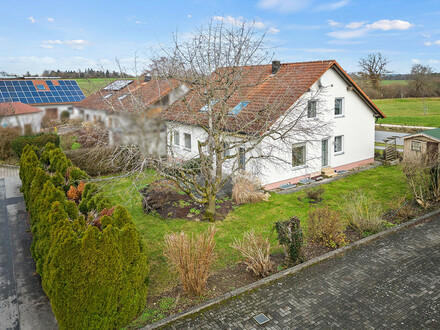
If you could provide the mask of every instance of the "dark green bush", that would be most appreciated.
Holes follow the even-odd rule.
[[[92,210],[113,207],[109,199],[99,193],[96,184],[89,184],[85,186],[81,203],[85,208],[84,212],[76,206],[75,202],[67,200],[63,187],[58,185],[60,180],[70,180],[74,169],[63,153],[59,152],[48,144],[43,152],[41,162],[32,146],[25,146],[20,162],[20,176],[23,184],[22,189],[30,216],[33,240],[31,251],[37,266],[37,272],[41,275],[43,288],[49,298],[60,329],[115,329],[124,326],[144,308],[148,287],[148,274],[149,270],[146,249],[128,211],[123,206],[116,206],[111,216],[106,215],[100,218]],[[81,212],[89,215],[92,221],[86,221]],[[102,225],[96,227],[95,220],[101,221]],[[45,172],[50,168],[52,173]]]
[[[283,246],[286,257],[289,257],[291,261],[295,263],[302,261],[302,254],[303,236],[299,218],[293,216],[290,220],[275,222],[275,229],[278,236],[279,244]]]
[[[39,150],[45,147],[47,143],[53,143],[57,147],[59,147],[60,139],[58,135],[51,133],[41,133],[36,135],[27,135],[18,137],[13,140],[11,144],[13,151],[19,158],[23,152],[25,146],[29,144],[29,145],[37,147]]]
[[[5,128],[1,127],[0,130],[0,158],[1,160],[5,160],[13,156],[12,143],[12,141],[18,137],[19,136],[18,131],[12,128]]]

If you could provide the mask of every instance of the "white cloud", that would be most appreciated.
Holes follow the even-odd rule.
[[[334,21],[335,20],[328,19],[330,20],[325,21],[331,26],[334,27],[338,27],[342,26],[342,23]]]
[[[228,16],[225,17],[221,16],[213,16],[213,20],[220,21],[224,22],[224,23],[239,27],[243,26],[243,25],[256,27],[254,28],[259,29],[266,29],[268,25],[261,21],[247,21],[242,17],[241,16],[234,18],[236,17]],[[268,33],[273,34],[279,33],[279,29],[273,28],[275,27],[271,27],[268,29]]]
[[[432,64],[438,64],[440,61],[438,60],[432,59],[431,58],[428,62]]]
[[[349,4],[350,0],[341,0],[341,1],[330,3],[320,5],[316,7],[316,10],[321,11],[327,11],[336,10],[345,6]]]
[[[430,41],[423,43],[427,46],[438,45],[440,45],[440,40],[435,40],[437,41],[432,41],[432,42]]]
[[[366,34],[369,31],[366,29],[359,29],[355,30],[347,30],[333,31],[328,33],[329,36],[339,39],[348,39],[357,38],[362,36]]]
[[[47,40],[43,41],[41,47],[44,48],[53,48],[53,45],[67,45],[74,49],[79,50],[83,49],[84,47],[85,46],[90,44],[91,43],[85,40],[77,39],[79,40],[67,40],[63,41],[59,40]]]
[[[32,22],[30,23],[36,23],[36,20],[32,17],[34,16],[31,16],[27,18]]]
[[[137,24],[142,24],[142,22],[138,20],[134,22]]]
[[[192,16],[193,15],[189,14],[188,13],[187,18],[192,18]]]
[[[411,59],[411,62],[415,64],[419,64],[420,62],[420,60],[418,59]]]
[[[259,8],[272,10],[283,13],[289,13],[301,11],[310,5],[312,1],[310,0],[260,0],[257,5]]]
[[[379,29],[384,31],[395,30],[406,30],[410,28],[414,25],[406,21],[398,20],[393,20],[383,19],[385,20],[380,20],[371,24],[366,25],[367,28],[374,29]]]
[[[352,29],[356,29],[360,28],[364,26],[366,22],[364,21],[360,22],[352,22],[345,26],[345,28]]]
[[[365,24],[365,22],[352,22],[344,27],[349,30],[344,30],[329,32],[328,35],[335,38],[340,39],[348,39],[360,37],[368,33],[369,31],[374,30],[390,31],[391,30],[406,30],[415,25],[406,21],[398,20],[393,20],[383,19],[375,22],[371,24]],[[428,41],[425,45],[429,46]]]
[[[54,22],[54,18],[49,17],[48,19],[47,17],[47,21],[52,22]]]

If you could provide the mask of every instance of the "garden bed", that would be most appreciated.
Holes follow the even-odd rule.
[[[254,229],[256,233],[269,238],[271,246],[272,260],[275,260],[274,272],[282,270],[284,256],[273,229],[275,222],[289,219],[295,215],[299,218],[305,234],[307,235],[308,225],[308,213],[312,208],[327,207],[342,213],[344,206],[342,197],[354,191],[364,191],[384,210],[387,221],[395,224],[408,220],[408,215],[404,217],[405,209],[398,210],[411,196],[400,166],[381,166],[353,174],[319,186],[325,188],[321,202],[311,202],[304,190],[288,194],[271,194],[269,201],[235,207],[220,221],[214,223],[218,230],[215,239],[218,258],[213,267],[205,296],[198,298],[192,298],[182,294],[176,273],[170,272],[169,266],[163,254],[164,236],[171,233],[182,231],[189,235],[200,233],[209,227],[211,223],[190,221],[186,218],[168,218],[144,213],[142,206],[142,196],[126,193],[132,185],[130,178],[121,178],[104,187],[113,198],[127,207],[139,229],[143,235],[151,256],[150,291],[146,310],[131,326],[135,327],[147,324],[191,306],[197,305],[204,300],[212,298],[257,280],[246,268],[239,253],[230,246],[236,238],[242,238],[244,232]],[[307,261],[332,249],[310,240],[306,237],[303,253]],[[353,242],[363,237],[358,232],[347,226],[344,232],[347,241]],[[177,193],[179,200],[188,201],[183,195]],[[410,216],[418,216],[421,212],[416,206],[416,212]],[[396,218],[393,213],[399,214]]]

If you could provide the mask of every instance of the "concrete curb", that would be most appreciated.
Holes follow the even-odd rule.
[[[362,239],[341,248],[332,251],[295,266],[252,283],[196,306],[177,314],[172,315],[159,321],[142,328],[144,330],[155,329],[166,326],[170,323],[197,313],[212,306],[223,302],[231,298],[256,289],[263,286],[287,276],[294,274],[306,268],[339,255],[363,245],[367,245],[373,241],[393,234],[399,231],[416,225],[429,217],[440,214],[440,208],[434,211],[389,229]]]

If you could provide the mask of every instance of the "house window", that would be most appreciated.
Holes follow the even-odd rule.
[[[226,157],[230,156],[230,145],[228,143],[224,143],[223,146],[224,150],[223,154],[225,158]]]
[[[36,84],[37,90],[46,90],[46,89],[44,85],[37,85]]]
[[[343,136],[336,136],[334,140],[334,151],[335,153],[339,153],[343,152]]]
[[[336,98],[335,101],[335,116],[338,116],[343,115],[343,98]]]
[[[241,101],[227,114],[232,115],[236,115],[244,109],[250,102],[248,101]]]
[[[107,99],[113,95],[115,93],[110,93],[106,95],[102,98],[103,100]]]
[[[421,151],[421,142],[419,141],[412,141],[411,144],[411,150],[414,151]]]
[[[178,131],[174,131],[173,136],[173,141],[175,146],[180,146],[180,135]]]
[[[245,170],[246,160],[245,155],[246,151],[245,148],[241,147],[240,147],[238,151],[239,151],[239,160],[238,158],[239,164],[239,169],[243,170],[243,171]]]
[[[316,109],[317,101],[309,101],[308,104],[307,114],[307,118],[315,118],[316,116]]]
[[[184,141],[185,145],[184,145],[186,149],[191,149],[191,134],[185,133],[184,136]]]
[[[209,109],[208,105],[205,105],[198,111],[203,112],[207,112]],[[218,103],[219,100],[217,99],[212,99],[214,100],[210,100],[211,106],[213,106],[217,103]]]
[[[297,144],[292,146],[292,166],[296,167],[298,166],[305,165],[306,163],[306,148],[305,144]]]

